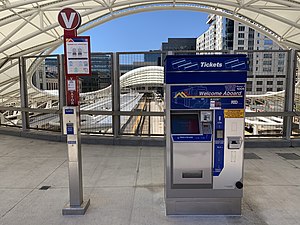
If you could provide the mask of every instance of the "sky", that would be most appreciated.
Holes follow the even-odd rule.
[[[91,44],[92,52],[118,52],[122,51],[126,52],[131,51],[142,51],[157,50],[161,48],[161,42],[167,42],[168,38],[195,38],[199,36],[207,30],[208,26],[206,23],[207,15],[209,14],[199,12],[187,11],[181,11],[173,10],[171,11],[161,11],[140,13],[119,18],[113,20],[98,26],[80,35],[86,35],[91,37]],[[59,47],[54,53],[63,53],[63,48]]]

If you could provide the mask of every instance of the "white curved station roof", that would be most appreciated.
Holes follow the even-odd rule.
[[[62,43],[63,30],[59,25],[57,21],[58,12],[63,8],[70,7],[76,10],[81,14],[82,20],[82,26],[78,31],[81,33],[91,28],[115,18],[139,12],[169,9],[182,9],[219,14],[242,22],[266,33],[283,46],[300,49],[300,0],[294,0],[197,0],[183,0],[179,1],[169,0],[158,0],[154,1],[140,0],[95,0],[91,1],[79,0],[67,0],[63,1],[57,0],[4,0],[0,2],[0,60],[9,56],[17,56],[36,53],[44,51],[48,49],[54,48]]]
[[[198,11],[217,14],[242,22],[250,26],[271,38],[285,48],[300,49],[300,0],[188,0],[157,0],[153,1],[143,0],[92,0],[94,1],[76,0],[0,0],[0,96],[7,94],[13,95],[17,93],[18,86],[17,81],[19,76],[17,62],[11,62],[8,65],[6,60],[10,57],[15,57],[28,55],[48,54],[57,48],[62,42],[63,29],[59,25],[57,19],[58,13],[62,8],[71,7],[80,13],[82,18],[82,25],[78,31],[79,34],[101,24],[116,18],[140,12],[160,10],[169,10],[173,9]]]

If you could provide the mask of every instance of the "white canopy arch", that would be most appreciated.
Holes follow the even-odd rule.
[[[70,7],[76,10],[81,14],[82,20],[82,25],[78,31],[79,34],[90,29],[113,19],[131,14],[149,11],[162,10],[188,10],[211,13],[224,16],[241,22],[250,26],[268,36],[279,44],[284,48],[300,49],[300,0],[151,0],[63,0],[0,0],[0,96],[17,96],[18,82],[17,61],[12,61],[8,64],[7,59],[14,57],[46,54],[50,53],[62,44],[63,29],[59,25],[57,21],[58,12],[65,7]]]

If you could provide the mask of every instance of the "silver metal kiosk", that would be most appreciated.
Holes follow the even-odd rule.
[[[245,89],[248,67],[248,62],[245,55],[190,55],[186,56],[174,55],[166,56],[165,71],[165,79],[166,91],[165,95],[166,113],[166,123],[165,184],[166,215],[241,215],[241,203],[243,192],[243,157]]]
[[[70,202],[63,208],[62,213],[64,215],[84,215],[90,204],[90,199],[84,200],[83,195],[82,167],[81,144],[80,119],[79,106],[64,106],[63,109],[63,126],[64,132],[67,136],[68,156],[69,182],[69,188]]]

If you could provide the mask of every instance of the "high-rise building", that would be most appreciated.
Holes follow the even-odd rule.
[[[192,50],[196,50],[196,38],[168,38],[168,42],[163,42],[162,45],[161,49],[164,51],[179,51]]]
[[[197,38],[197,50],[237,50],[240,54],[245,50],[257,50],[254,52],[248,52],[250,63],[250,71],[247,84],[247,91],[252,93],[259,94],[270,92],[282,91],[284,89],[285,85],[286,72],[287,68],[285,64],[286,62],[287,54],[283,52],[268,52],[265,50],[281,50],[280,46],[275,43],[269,38],[248,26],[236,21],[212,14],[208,16],[207,24],[209,25],[209,29]]]
[[[206,24],[210,25],[209,26],[208,30],[198,37],[196,41],[197,50],[222,50],[223,46],[223,18],[220,16],[212,14],[211,13],[208,17]]]

